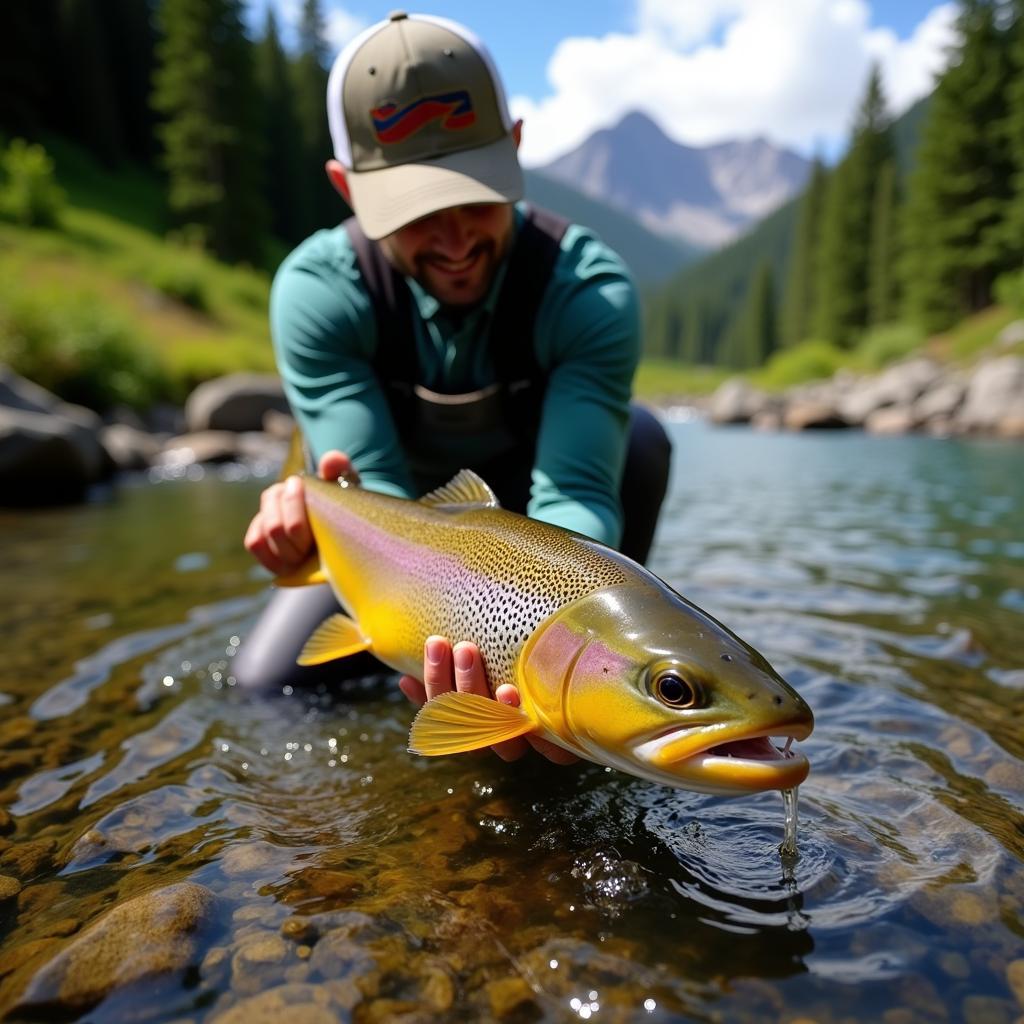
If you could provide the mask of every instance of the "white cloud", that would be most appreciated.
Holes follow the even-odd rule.
[[[334,8],[327,11],[325,15],[325,36],[334,53],[338,52],[352,39],[370,25],[367,20],[351,13],[343,8]]]
[[[515,115],[524,118],[523,163],[540,165],[581,143],[593,130],[611,125],[632,109],[646,112],[677,140],[699,145],[760,134],[809,154],[819,149],[833,154],[846,138],[872,62],[878,60],[891,108],[898,113],[929,90],[953,36],[954,3],[946,3],[933,9],[908,40],[899,40],[890,29],[871,27],[867,0],[638,0],[636,32],[598,38],[567,38],[558,45],[547,67],[552,93],[538,102],[516,95],[511,101]]]

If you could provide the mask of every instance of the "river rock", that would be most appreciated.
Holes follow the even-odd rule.
[[[118,471],[146,469],[155,461],[162,447],[161,442],[148,432],[128,424],[116,423],[103,427],[100,440]]]
[[[88,410],[62,404],[57,405],[59,412],[42,411],[11,405],[5,400],[11,397],[10,371],[6,371],[7,380],[0,378],[0,490],[5,496],[5,503],[31,504],[78,499],[89,485],[103,479],[111,470],[111,462],[99,439],[100,421]]]
[[[1024,357],[1004,356],[980,364],[970,377],[963,406],[956,420],[967,431],[997,431],[1001,422],[1013,413],[1018,415],[1024,412]]]
[[[876,377],[864,378],[849,389],[839,403],[839,411],[845,420],[851,424],[858,425],[864,424],[872,413],[880,409],[893,406],[910,407],[918,398],[942,379],[943,371],[939,364],[929,358],[917,358],[895,365]]]
[[[263,417],[269,409],[287,414],[289,409],[279,377],[272,374],[237,373],[204,382],[193,391],[186,402],[185,414],[188,431],[195,432],[208,430],[259,431],[263,429]]]
[[[0,904],[17,896],[22,891],[22,885],[17,879],[10,876],[0,874]]]
[[[724,382],[715,392],[711,399],[709,409],[709,419],[716,424],[736,424],[749,422],[763,410],[769,407],[771,403],[769,396],[753,387],[741,378],[733,378]]]
[[[962,376],[950,374],[935,386],[927,390],[913,403],[912,410],[913,418],[916,424],[927,426],[932,423],[949,422],[962,405],[966,391],[966,381]]]
[[[996,346],[1003,348],[1009,348],[1019,344],[1024,343],[1024,318],[1013,321],[1001,330],[996,338]]]
[[[197,961],[197,934],[209,919],[215,898],[208,888],[194,883],[183,882],[137,896],[115,907],[91,926],[34,975],[14,1010],[31,1010],[34,1015],[46,1007],[57,1007],[62,1012],[71,1011],[84,1012],[117,990],[162,975],[183,970]]]
[[[823,429],[840,429],[849,426],[834,402],[824,397],[806,396],[808,397],[797,396],[790,401],[783,414],[783,424],[786,429],[796,431]]]
[[[894,406],[875,410],[868,416],[864,423],[864,429],[869,433],[881,435],[896,435],[908,433],[914,428],[915,422],[911,408],[907,406]]]
[[[196,463],[215,463],[233,461],[238,457],[237,434],[224,430],[205,430],[177,436],[167,440],[156,461],[159,465],[172,466],[184,466]]]
[[[337,1024],[351,1019],[349,1013],[335,1002],[330,991],[325,986],[308,984],[286,984],[241,1001],[225,1011],[211,1017],[211,1024]]]

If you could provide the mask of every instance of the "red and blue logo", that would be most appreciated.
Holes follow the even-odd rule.
[[[381,143],[389,144],[403,141],[430,123],[440,120],[443,130],[458,130],[471,126],[476,120],[469,93],[465,89],[453,92],[424,97],[402,107],[390,102],[370,111],[376,136]]]

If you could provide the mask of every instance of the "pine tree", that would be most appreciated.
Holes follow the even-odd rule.
[[[871,223],[869,278],[868,283],[868,323],[873,326],[890,322],[896,316],[898,292],[897,257],[898,231],[897,223],[898,183],[895,161],[890,160],[883,165],[880,171],[875,192]]]
[[[221,258],[261,262],[266,211],[260,180],[262,149],[252,63],[252,48],[242,28],[240,0],[164,0],[161,8],[164,36],[157,49],[158,66],[154,81],[153,105],[166,119],[157,131],[164,145],[164,165],[169,176],[169,206],[181,224],[190,225],[206,245]]]
[[[105,164],[111,166],[119,162],[124,152],[118,101],[111,74],[112,63],[96,0],[61,0],[58,12],[58,44],[61,55],[61,81],[58,87],[64,95],[68,115],[65,129],[70,136],[80,142]]]
[[[1020,263],[1024,262],[1024,0],[1015,0],[1011,10],[1012,22],[1009,29],[1011,78],[1007,93],[1007,128],[1012,166],[1011,191],[1011,200],[1005,223],[1007,244],[1011,255]]]
[[[733,320],[725,332],[717,363],[740,369],[755,368],[764,364],[776,349],[778,336],[773,274],[769,261],[763,260],[758,266],[751,280],[746,295]]]
[[[780,340],[783,345],[794,345],[811,337],[812,316],[815,306],[816,271],[820,248],[820,236],[827,177],[827,173],[821,161],[816,159],[812,167],[807,186],[801,198],[795,235],[789,260],[781,315]]]
[[[278,238],[293,244],[301,240],[305,226],[302,220],[303,165],[301,150],[301,136],[296,118],[289,64],[280,42],[273,8],[268,6],[264,33],[257,49],[257,78],[263,100],[263,129],[266,147],[266,187],[271,216],[271,229]]]
[[[328,181],[324,169],[325,162],[334,155],[326,114],[327,56],[320,0],[304,0],[298,32],[298,52],[293,68],[295,107],[301,137],[303,166],[301,196],[304,208],[300,212],[303,235],[338,222],[346,213],[344,206]]]
[[[1012,207],[1014,171],[1011,142],[1005,127],[1009,113],[1009,84],[1013,78],[1008,33],[1000,24],[1003,4],[998,0],[963,0],[958,25],[960,39],[950,66],[935,89],[909,190],[905,233],[907,252],[904,268],[908,312],[925,330],[936,331],[949,327],[960,318],[991,303],[994,278],[1014,265],[1014,245],[1005,227]]]
[[[877,66],[872,68],[866,93],[855,123],[849,152],[830,177],[825,198],[814,321],[815,333],[827,341],[848,346],[868,323],[868,273],[872,216],[875,191],[882,166],[893,159],[890,123],[881,86],[880,73]]]

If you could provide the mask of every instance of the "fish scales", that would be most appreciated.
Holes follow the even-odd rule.
[[[390,641],[374,642],[374,652],[391,665],[400,657],[400,669],[417,675],[422,667],[422,645],[429,634],[474,638],[481,652],[492,688],[516,681],[514,667],[524,644],[538,624],[561,607],[599,589],[627,582],[627,574],[616,560],[584,538],[525,517],[511,517],[501,509],[483,508],[449,511],[352,487],[345,488],[340,502],[338,485],[307,479],[307,499],[318,547],[330,546],[332,581],[345,607],[374,637],[385,635],[373,626],[386,618]]]

